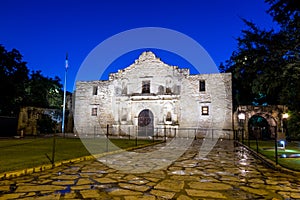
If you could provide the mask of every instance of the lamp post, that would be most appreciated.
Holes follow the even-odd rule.
[[[282,116],[282,120],[281,118],[282,124],[281,123],[282,127],[282,132],[283,134],[285,130],[285,138],[287,135],[287,127],[286,123],[285,123],[288,117],[289,117],[288,113],[284,113]]]
[[[242,135],[242,143],[244,143],[244,121],[246,116],[244,112],[240,112],[238,115],[239,123],[239,127],[241,127]]]
[[[278,134],[277,136],[277,130],[275,133],[275,161],[277,165],[278,163],[278,145],[277,138]],[[288,113],[283,113],[281,119],[281,125],[282,137],[283,135],[283,120],[288,118],[289,114],[288,116]]]

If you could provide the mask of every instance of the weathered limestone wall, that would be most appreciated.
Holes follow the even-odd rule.
[[[115,131],[119,133],[136,135],[139,114],[145,109],[149,109],[153,115],[153,127],[162,129],[166,127],[169,128],[182,128],[231,129],[232,125],[232,105],[231,82],[231,74],[211,74],[189,75],[189,69],[180,69],[175,66],[170,66],[164,63],[151,52],[144,52],[131,66],[110,75],[109,81],[90,81],[86,82],[82,81],[76,83],[75,112],[75,127],[78,132],[85,134],[99,133],[100,127],[104,128],[108,124],[114,127]],[[205,80],[205,91],[199,91],[199,80]],[[208,106],[209,111],[209,115],[202,115],[201,110],[203,106]],[[97,116],[92,116],[92,109],[97,108]],[[149,90],[145,93],[145,83],[149,83]],[[96,86],[98,94],[93,94]]]
[[[189,76],[187,80],[185,80],[183,90],[180,101],[182,109],[181,116],[181,126],[193,127],[196,126],[200,128],[230,129],[232,128],[232,103],[231,80],[231,74],[227,73],[225,74],[207,74],[193,75]],[[209,110],[209,115],[201,115],[201,106],[208,106]],[[199,80],[205,80],[205,91],[199,91]]]
[[[113,87],[110,81],[94,81],[86,82],[80,81],[76,83],[75,103],[74,124],[75,128],[75,132],[78,132],[88,134],[94,134],[94,131],[99,132],[101,128],[105,128],[105,124],[113,124],[112,106],[113,107],[112,101]],[[92,116],[92,111],[93,107],[97,109],[97,115]],[[97,89],[97,95],[92,94],[95,86]],[[105,123],[99,123],[103,121]]]

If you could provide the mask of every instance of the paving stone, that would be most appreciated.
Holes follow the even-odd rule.
[[[227,199],[227,197],[221,193],[220,192],[210,191],[200,190],[190,189],[186,189],[186,191],[189,196],[196,197],[204,197],[216,199]]]
[[[128,189],[136,191],[144,192],[150,189],[150,187],[148,186],[143,185],[139,185],[124,183],[119,183],[119,185],[121,188]]]
[[[41,179],[35,182],[38,184],[49,184],[54,181],[50,179],[51,180],[47,179]]]
[[[285,199],[290,199],[291,197],[291,192],[284,192],[281,191],[277,193],[279,194]]]
[[[162,189],[162,190],[178,192],[183,189],[184,185],[184,182],[179,180],[163,180],[162,182],[158,183],[159,184],[154,187],[156,189]]]
[[[194,189],[205,190],[227,190],[232,189],[232,186],[231,186],[227,184],[220,183],[208,182],[192,182],[188,184],[190,188]]]
[[[99,198],[100,195],[98,191],[96,190],[83,190],[81,191],[80,192],[81,196],[82,194],[83,199],[89,199],[87,198],[91,199],[95,199]]]
[[[161,180],[162,179],[150,177],[145,177],[146,179],[152,182],[157,182]]]
[[[88,185],[95,183],[89,179],[84,178],[80,178],[76,184],[77,186],[80,185],[85,185],[90,184]]]
[[[63,199],[74,199],[78,196],[77,195],[74,191],[72,191],[69,193],[64,194]]]
[[[10,194],[6,194],[0,195],[0,199],[4,199],[2,200],[9,199],[19,199],[19,197],[24,195],[27,193],[12,193]]]
[[[5,186],[0,186],[0,192],[6,192],[10,190],[10,189],[9,185]]]
[[[237,177],[228,176],[224,176],[219,179],[222,181],[230,181],[239,182],[239,178]]]
[[[191,200],[193,199],[185,195],[181,195],[176,199],[179,200]]]
[[[259,195],[264,196],[264,195],[268,195],[269,193],[264,189],[258,189],[242,186],[241,185],[240,189],[244,190],[244,191]]]
[[[76,186],[71,186],[71,190],[75,190],[73,191],[80,190],[86,190],[91,189],[91,185],[74,185]]]
[[[151,190],[150,193],[158,197],[164,198],[167,199],[172,199],[175,195],[177,193],[171,192],[167,192],[159,190]]]
[[[31,197],[36,196],[36,192],[30,192],[25,195],[27,197]]]
[[[145,179],[139,179],[135,180],[131,180],[127,182],[138,185],[144,185],[148,183],[149,181]]]
[[[113,174],[108,174],[107,173],[106,178],[111,178],[117,180],[123,179],[122,178],[126,175],[124,174],[117,174],[111,173]]]
[[[270,185],[272,186],[267,185],[266,188],[266,189],[270,190],[279,191],[285,191],[294,192],[298,192],[299,190],[300,189],[296,189],[282,185],[283,186],[275,185]]]
[[[147,195],[149,196],[125,196],[124,199],[127,200],[155,200],[156,199],[155,196],[151,196]]]
[[[197,176],[187,175],[173,175],[168,177],[171,179],[177,180],[188,181],[199,181],[200,179],[201,178]]]
[[[249,179],[248,182],[253,183],[259,183],[264,184],[265,182],[263,180],[255,178],[251,179]]]
[[[102,178],[95,178],[94,180],[100,183],[116,183],[117,181],[110,178],[104,178],[106,177]]]
[[[19,186],[16,190],[16,192],[24,192],[41,191],[51,191],[62,190],[66,188],[64,186],[48,185],[38,185],[32,186],[33,185],[29,186]]]
[[[253,188],[260,189],[265,189],[266,187],[266,185],[262,184],[250,183],[252,184],[247,184]]]
[[[129,190],[123,189],[118,189],[114,190],[110,192],[109,191],[109,195],[118,196],[140,196],[144,193]]]
[[[51,177],[52,180],[74,180],[79,178],[79,176],[77,175],[61,175],[57,176]]]
[[[71,181],[53,181],[52,184],[55,185],[62,185],[66,186],[69,185],[73,185],[74,184],[74,180],[69,180]]]
[[[299,192],[297,193],[291,192],[291,196],[290,194],[291,198],[296,199],[300,199],[300,193]]]

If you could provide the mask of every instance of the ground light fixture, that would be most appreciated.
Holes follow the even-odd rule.
[[[242,112],[238,114],[238,119],[241,120],[245,120],[245,113]]]
[[[279,144],[278,148],[284,150],[285,150],[286,144],[284,140],[280,140],[279,143]]]

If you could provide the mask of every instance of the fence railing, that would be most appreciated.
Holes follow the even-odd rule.
[[[288,141],[284,138],[279,138],[276,131],[274,135],[270,135],[268,138],[262,137],[262,134],[254,134],[249,137],[249,133],[243,129],[239,129],[234,131],[234,140],[238,141],[244,145],[251,149],[259,155],[263,155],[264,157],[269,159],[273,161],[276,165],[279,164],[285,167],[300,171],[300,166],[298,162],[287,158],[295,158],[300,159],[300,144],[296,141]]]
[[[180,137],[181,138],[191,138],[198,139],[209,138],[214,139],[218,138],[227,139],[234,139],[234,131],[227,129],[200,128],[194,127],[179,127],[175,128],[171,127],[149,127],[151,128],[146,127],[128,126],[124,128],[113,126],[102,127],[98,126],[83,126],[81,127],[77,127],[75,131],[76,135],[83,137],[101,137],[105,136],[107,137],[132,138],[146,138],[155,139]]]

